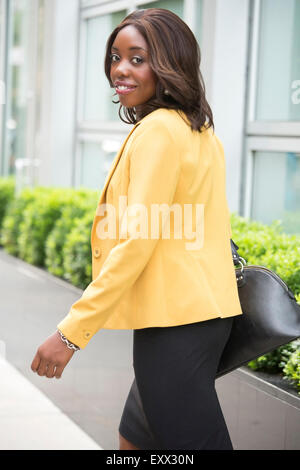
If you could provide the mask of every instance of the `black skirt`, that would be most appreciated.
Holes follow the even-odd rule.
[[[139,449],[162,450],[186,449],[191,450],[233,450],[232,444],[215,389],[215,378],[222,352],[229,337],[234,317],[218,318],[178,326],[145,328],[133,331],[133,365],[135,377],[125,404],[119,427],[119,433]]]

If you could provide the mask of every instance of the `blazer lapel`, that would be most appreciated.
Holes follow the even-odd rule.
[[[97,204],[101,204],[103,201],[107,187],[112,176],[116,168],[122,154],[125,146],[130,136],[136,128],[140,123],[142,121],[138,121],[133,127],[125,139],[114,160],[113,161],[108,174],[105,181],[100,197],[99,203]]]

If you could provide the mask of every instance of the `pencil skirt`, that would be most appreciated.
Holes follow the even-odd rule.
[[[124,407],[119,426],[119,433],[139,449],[162,450],[184,449],[189,450],[234,450],[215,388],[215,378],[222,352],[229,337],[234,317],[219,318],[171,327],[155,327],[133,330],[133,367],[135,376]]]

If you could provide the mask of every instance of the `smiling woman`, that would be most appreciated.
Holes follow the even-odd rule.
[[[95,215],[91,233],[92,265],[92,281],[57,327],[69,342],[83,349],[100,329],[133,329],[133,364],[135,377],[124,407],[119,427],[120,450],[159,449],[232,450],[232,445],[214,385],[221,355],[230,334],[233,317],[242,314],[230,244],[230,216],[227,203],[224,153],[222,144],[213,131],[213,117],[205,96],[205,90],[200,71],[200,50],[192,31],[181,19],[169,10],[152,8],[132,12],[113,30],[106,43],[105,72],[111,86],[119,97],[119,117],[123,108],[127,124],[134,124],[115,158],[105,182]],[[60,377],[73,352],[56,333],[40,347],[31,368],[41,375]],[[157,230],[140,234],[141,225],[140,208],[150,222],[153,211],[167,208],[174,215],[174,205],[185,215],[186,204],[193,210],[201,205],[201,243],[195,247],[192,241],[200,231],[196,224],[197,217],[181,217],[179,235],[174,238],[174,224],[169,217],[169,236],[165,237],[164,223],[157,223]],[[111,213],[127,213],[120,201],[125,199],[131,210],[123,231],[124,215],[113,217],[113,226],[121,221],[122,233],[116,231],[111,235],[97,229],[110,220],[109,205],[115,208]]]

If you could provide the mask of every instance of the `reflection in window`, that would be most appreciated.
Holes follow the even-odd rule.
[[[116,154],[116,150],[120,147],[121,143],[117,142],[118,141],[103,140],[103,143],[87,142],[82,143],[82,153],[80,173],[80,183],[78,184],[94,189],[101,189],[104,185],[104,183]]]
[[[203,8],[203,4],[202,0],[198,0],[196,3],[196,20],[195,33],[194,33],[200,47],[201,49],[202,39],[202,22]]]
[[[288,121],[300,121],[300,106],[293,97],[297,91],[293,87],[300,78],[300,0],[264,0],[260,2],[260,24],[258,54],[257,96],[255,117],[257,120]]]
[[[83,120],[100,121],[112,120],[120,121],[118,114],[119,104],[113,104],[111,100],[118,101],[118,95],[114,96],[115,90],[110,87],[104,71],[105,46],[108,38],[115,27],[123,20],[126,15],[126,10],[116,12],[96,17],[87,20],[87,35],[86,48],[85,79],[83,84],[84,90],[84,101]]]
[[[4,147],[4,174],[15,174],[15,160],[20,159],[32,158],[34,154],[32,136],[36,123],[40,121],[40,106],[41,80],[43,29],[43,16],[44,0],[11,0],[9,3],[7,28],[8,32],[8,53],[6,79],[7,89],[7,100],[5,112]]]
[[[288,233],[300,233],[300,154],[291,152],[284,153],[280,152],[255,152],[254,157],[253,189],[252,210],[251,217],[264,223],[269,224],[274,220],[280,219],[284,230]]]
[[[5,138],[6,147],[5,150],[5,164],[7,174],[13,174],[15,170],[15,160],[18,158],[25,158],[26,140],[27,112],[27,99],[26,92],[29,72],[27,59],[28,53],[29,15],[29,11],[24,0],[13,0],[10,4],[8,31],[8,59],[7,82],[7,94],[8,98],[6,107]]]

